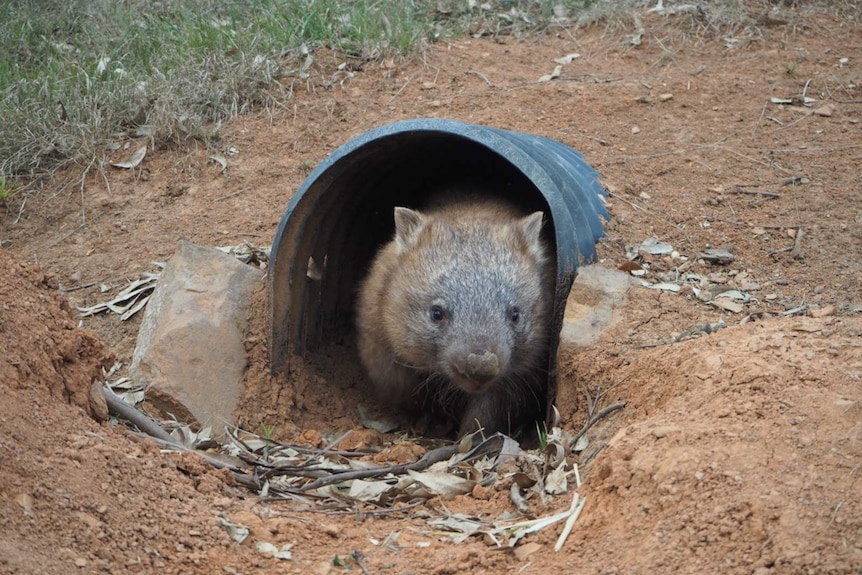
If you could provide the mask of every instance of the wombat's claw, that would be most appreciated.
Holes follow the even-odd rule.
[[[467,376],[478,381],[488,381],[498,376],[500,372],[499,362],[497,355],[488,351],[486,351],[480,355],[472,353],[467,357]]]

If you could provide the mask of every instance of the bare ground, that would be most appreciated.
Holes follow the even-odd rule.
[[[858,573],[862,567],[862,290],[862,92],[862,31],[834,16],[784,8],[783,21],[731,37],[698,37],[679,21],[644,15],[644,41],[639,47],[598,29],[524,39],[468,39],[432,45],[414,60],[362,63],[350,78],[338,72],[339,56],[318,52],[316,80],[299,84],[285,106],[238,119],[221,131],[230,168],[223,175],[204,149],[151,149],[139,171],[91,170],[83,180],[53,184],[19,211],[15,204],[0,224],[0,458],[0,572],[321,573],[341,571],[331,561],[360,552],[370,573],[705,573]],[[103,299],[98,283],[120,288],[157,260],[168,260],[180,238],[204,245],[268,244],[292,193],[313,166],[339,145],[370,128],[403,118],[446,117],[546,135],[581,151],[609,187],[611,220],[599,249],[602,266],[624,265],[626,248],[654,235],[694,262],[691,270],[756,297],[737,314],[680,294],[633,287],[618,322],[594,347],[564,350],[559,405],[567,429],[581,428],[590,396],[603,406],[625,399],[628,407],[601,422],[590,439],[598,454],[583,468],[587,506],[562,552],[552,552],[559,527],[528,538],[541,546],[526,558],[474,538],[456,546],[428,531],[420,512],[412,517],[322,516],[277,503],[262,503],[195,458],[161,454],[154,445],[96,420],[102,408],[88,391],[101,366],[131,356],[139,319],[93,318],[76,330],[67,304],[84,305]],[[239,420],[256,431],[263,422],[288,442],[360,426],[353,406],[362,396],[354,381],[331,382],[312,375],[288,381],[267,376],[261,299],[248,341],[251,368]],[[513,509],[506,492],[493,492],[486,501],[466,496],[427,505],[492,518]],[[265,558],[252,547],[261,540],[294,544],[291,562]],[[736,261],[723,267],[700,262],[695,255],[708,248],[732,248]],[[251,527],[250,541],[238,546],[218,524],[218,515]],[[691,326],[723,320],[730,326],[708,336],[679,338]],[[535,82],[556,66],[552,59],[574,52],[582,54],[549,83]],[[657,282],[680,263],[657,258],[647,278]],[[800,98],[804,94],[817,100],[809,106],[770,103],[770,98]],[[565,496],[532,511],[548,515],[570,505]],[[398,531],[397,548],[375,545]],[[57,289],[91,284],[95,286],[58,294]],[[805,305],[801,314],[779,315]]]

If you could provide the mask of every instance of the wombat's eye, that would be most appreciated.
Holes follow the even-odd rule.
[[[513,308],[510,312],[510,316],[509,318],[512,323],[516,323],[519,321],[520,317],[520,310],[517,308]]]
[[[445,317],[445,313],[441,306],[433,305],[430,309],[430,317],[433,322],[437,323],[442,322]]]

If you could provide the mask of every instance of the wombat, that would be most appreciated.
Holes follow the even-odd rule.
[[[415,422],[428,415],[442,416],[457,424],[459,436],[481,429],[486,433],[528,431],[544,414],[547,385],[548,332],[555,284],[550,251],[541,236],[543,212],[525,215],[502,200],[485,198],[448,203],[423,212],[403,207],[394,208],[395,238],[380,250],[360,288],[357,312],[358,346],[362,362],[380,399]]]

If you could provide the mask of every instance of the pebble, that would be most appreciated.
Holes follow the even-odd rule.
[[[662,438],[667,436],[668,434],[673,433],[679,432],[682,430],[677,426],[669,425],[667,426],[663,426],[657,427],[651,430],[651,433],[657,438]]]
[[[830,304],[823,307],[817,309],[813,309],[809,310],[811,317],[815,318],[819,318],[831,316],[835,315],[836,311],[835,306]]]

